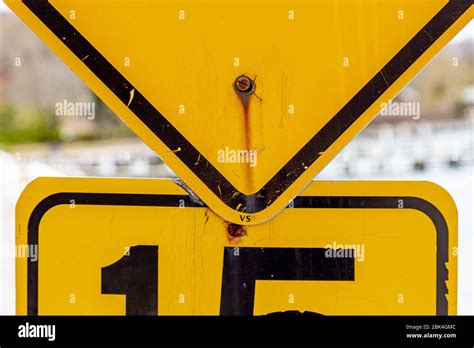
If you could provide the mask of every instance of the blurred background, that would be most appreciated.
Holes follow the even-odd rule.
[[[28,182],[39,176],[168,177],[174,177],[174,173],[115,116],[89,89],[77,76],[73,73],[14,15],[0,2],[0,314],[14,314],[14,263],[11,251],[14,245],[14,207],[19,195]],[[393,100],[391,104],[334,159],[315,179],[324,180],[428,180],[443,186],[453,197],[457,204],[459,213],[459,291],[458,314],[473,314],[474,280],[473,254],[474,248],[474,189],[473,185],[474,165],[474,22],[471,22],[454,40]],[[58,107],[68,107],[68,102],[94,106],[94,116],[62,113],[58,117]]]

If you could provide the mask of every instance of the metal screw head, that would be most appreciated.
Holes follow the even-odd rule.
[[[240,75],[242,76],[237,77],[234,84],[236,89],[239,91],[243,93],[247,93],[249,94],[253,92],[255,88],[255,85],[253,81],[248,77],[244,75]]]
[[[228,226],[227,231],[230,236],[235,238],[236,237],[241,237],[246,235],[247,233],[244,227],[243,226],[231,223]]]

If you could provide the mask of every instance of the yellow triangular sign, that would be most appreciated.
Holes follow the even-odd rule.
[[[226,1],[104,0],[6,0],[7,4],[154,150],[158,153],[175,172],[209,207],[226,220],[241,224],[256,224],[270,219],[285,207],[311,180],[381,109],[472,17],[471,0],[382,0],[354,1],[331,0],[311,1],[270,0],[252,1],[232,0]]]

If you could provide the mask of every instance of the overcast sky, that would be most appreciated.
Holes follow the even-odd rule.
[[[469,24],[453,39],[453,42],[457,43],[458,42],[471,39],[470,40],[474,42],[474,20],[471,20]],[[0,12],[11,12],[7,6],[6,6],[2,0],[0,0]]]

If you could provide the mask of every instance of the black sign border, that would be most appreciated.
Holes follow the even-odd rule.
[[[431,203],[421,198],[406,196],[402,197],[386,196],[299,196],[293,201],[294,207],[289,209],[411,209],[420,211],[430,218],[434,225],[436,232],[436,243],[437,247],[436,262],[436,315],[448,315],[448,302],[446,296],[448,292],[446,282],[449,276],[446,266],[449,259],[449,235],[447,223],[441,212]],[[33,210],[28,221],[27,245],[37,245],[37,256],[35,261],[29,257],[27,264],[27,315],[38,315],[38,272],[40,259],[39,234],[40,223],[44,215],[52,208],[59,205],[68,205],[72,202],[76,205],[143,206],[156,207],[178,207],[184,202],[185,207],[190,208],[208,209],[193,201],[186,195],[104,193],[103,193],[89,193],[63,192],[50,195],[42,200]],[[400,257],[404,257],[404,251],[400,249]],[[403,208],[398,205],[401,199],[403,203]]]

